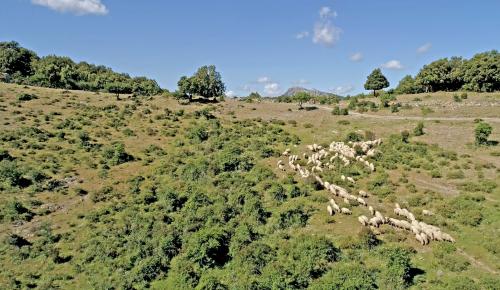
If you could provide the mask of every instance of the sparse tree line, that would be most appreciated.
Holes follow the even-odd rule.
[[[22,47],[16,42],[0,42],[0,81],[20,84],[54,88],[109,92],[109,93],[124,94],[153,95],[161,93],[163,91],[155,81],[144,77],[132,77],[127,74],[114,72],[112,69],[101,65],[96,65],[85,62],[75,63],[72,58],[52,55],[40,57],[34,52]]]
[[[456,91],[461,90],[481,92],[491,92],[500,90],[500,53],[495,50],[479,53],[468,60],[461,57],[455,57],[439,59],[423,67],[415,77],[408,75],[403,78],[395,89],[396,93],[407,94],[442,91]]]

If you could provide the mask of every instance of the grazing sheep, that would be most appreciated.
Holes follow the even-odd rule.
[[[334,205],[335,207],[336,203],[334,199],[330,199],[329,202],[333,207]]]
[[[401,209],[399,203],[395,203],[395,208],[400,209]]]
[[[425,245],[425,242],[420,234],[416,234],[415,237],[421,244],[421,245]]]
[[[343,200],[345,204],[351,205],[350,204],[349,199],[348,198],[344,198]]]
[[[292,149],[287,148],[282,154],[284,156],[288,156],[290,154],[291,150]]]
[[[347,180],[352,183],[355,183],[355,180],[351,177],[347,177]]]
[[[371,215],[375,215],[375,211],[373,207],[371,206],[368,207],[368,208],[371,214]]]
[[[341,208],[341,213],[348,215],[351,215],[352,214],[351,210],[350,210],[347,208]]]
[[[365,216],[363,215],[358,217],[358,221],[364,226],[368,225],[369,221],[369,219]]]
[[[281,164],[279,164],[278,167],[280,170],[285,171],[286,171],[285,168],[285,166]]]
[[[444,241],[448,241],[454,243],[455,241],[455,239],[450,235],[446,233],[444,233],[443,232],[442,237]]]
[[[359,197],[356,199],[358,203],[363,205],[366,206],[367,206],[367,204],[363,198]]]
[[[327,207],[327,210],[330,216],[333,216],[334,214],[334,212],[331,206],[329,204]]]
[[[431,211],[427,210],[423,209],[425,210],[422,210],[422,214],[425,216],[432,216],[433,214]]]
[[[341,180],[344,181],[346,180],[346,177],[343,175],[341,175]]]
[[[362,190],[361,191],[360,189],[359,194],[361,197],[365,198],[369,197],[368,193]]]
[[[429,243],[429,240],[426,234],[422,232],[421,231],[420,236],[422,239],[424,243],[423,244],[425,245]]]

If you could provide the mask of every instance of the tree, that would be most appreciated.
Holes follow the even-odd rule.
[[[399,83],[396,89],[395,88],[396,93],[401,94],[412,94],[419,93],[423,92],[423,88],[417,84],[414,78],[410,75],[406,75]]]
[[[301,109],[303,109],[303,103],[309,101],[312,97],[308,93],[304,92],[299,92],[295,94],[293,98],[298,101],[300,110]]]
[[[487,123],[483,122],[481,122],[476,126],[475,131],[475,140],[477,145],[487,145],[488,143],[488,138],[489,136],[492,132],[492,126]]]
[[[389,83],[386,77],[382,74],[381,70],[377,68],[367,77],[367,81],[365,82],[364,87],[367,90],[373,90],[373,93],[375,97],[376,95],[376,91],[379,90],[389,87]]]
[[[477,54],[462,66],[462,75],[464,83],[464,89],[473,91],[490,92],[500,90],[500,53],[495,50],[478,54]]]
[[[462,76],[464,60],[458,57],[453,57],[449,60],[446,58],[441,59],[424,66],[417,75],[415,79],[417,84],[423,86],[426,92],[445,91],[455,91],[461,88],[463,84]]]
[[[200,96],[204,98],[212,98],[216,97],[223,96],[225,91],[225,85],[222,80],[221,74],[216,71],[216,67],[213,65],[200,67],[194,75],[190,77],[184,76],[178,81],[178,90],[182,95],[186,96],[191,100],[194,95]]]
[[[0,72],[2,72],[11,75],[19,74],[21,76],[27,76],[32,73],[31,62],[38,59],[37,55],[33,52],[20,46],[18,42],[0,42]]]

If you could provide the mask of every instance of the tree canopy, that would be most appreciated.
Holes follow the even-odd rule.
[[[101,65],[95,65],[84,62],[75,63],[71,58],[51,55],[40,58],[33,52],[22,47],[16,42],[0,42],[0,73],[7,75],[2,78],[2,80],[22,84],[54,88],[110,92],[113,93],[132,93],[142,95],[153,95],[158,94],[162,91],[156,81],[143,77],[132,77],[127,74],[119,73],[115,72],[111,69]]]
[[[476,54],[469,60],[459,57],[443,58],[430,63],[422,68],[414,78],[408,75],[403,78],[396,89],[397,93],[414,93],[444,91],[452,91],[463,90],[481,92],[491,92],[500,90],[500,53],[495,50],[485,52]]]
[[[181,95],[186,97],[190,99],[194,96],[199,96],[205,98],[210,98],[223,96],[225,92],[225,85],[222,80],[221,74],[216,71],[216,67],[213,65],[208,66],[204,66],[200,67],[194,75],[190,77],[182,76],[178,82],[178,91]]]
[[[364,87],[367,90],[373,90],[374,94],[375,95],[376,95],[376,91],[379,90],[389,87],[389,82],[385,76],[384,76],[379,68],[377,68],[367,77],[367,81],[365,82]]]

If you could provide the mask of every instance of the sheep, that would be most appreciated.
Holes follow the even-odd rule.
[[[341,208],[341,213],[348,215],[351,215],[352,214],[351,210],[350,210],[347,208]]]
[[[454,243],[455,241],[455,239],[450,235],[446,233],[444,233],[443,232],[442,237],[444,241],[448,241]]]
[[[374,217],[369,220],[369,224],[375,226],[375,227],[379,227],[382,223],[383,225],[383,220],[382,220],[378,217]]]
[[[348,198],[344,198],[343,200],[345,204],[351,205],[350,204],[349,199]]]
[[[375,211],[375,216],[379,218],[383,221],[385,221],[385,217],[378,211]]]
[[[334,214],[334,212],[331,206],[329,204],[327,207],[327,210],[330,216],[333,216]]]
[[[355,183],[355,180],[351,177],[347,177],[347,180],[352,183]]]
[[[421,244],[421,245],[425,245],[425,242],[420,234],[416,234],[415,237]]]
[[[336,204],[332,206],[335,212],[341,212],[341,211],[340,207]]]
[[[367,204],[363,198],[359,197],[356,199],[358,203],[363,205],[366,206],[367,206]]]
[[[369,221],[369,219],[365,216],[363,215],[358,217],[358,221],[364,226],[368,225]]]
[[[421,232],[420,235],[420,236],[424,243],[423,244],[425,245],[429,243],[429,241],[428,237],[425,233]]]
[[[375,211],[373,207],[371,206],[368,207],[368,208],[371,214],[371,215],[375,215]]]
[[[422,210],[422,214],[425,216],[432,216],[433,214],[431,211],[427,210],[423,209],[425,210]]]
[[[280,170],[285,171],[286,171],[284,165],[280,164],[279,163],[278,167]]]
[[[337,204],[336,203],[334,199],[330,199],[329,202],[333,207]]]
[[[341,180],[344,181],[346,180],[346,177],[343,175],[341,175]]]
[[[282,156],[288,156],[291,151],[288,147],[282,154]]]
[[[399,203],[395,203],[395,208],[400,209],[401,209]]]
[[[322,180],[319,176],[316,175],[314,176],[317,182],[323,186],[324,186],[324,182]]]
[[[360,189],[359,194],[361,197],[365,198],[369,197],[368,193],[362,190],[361,191]]]

